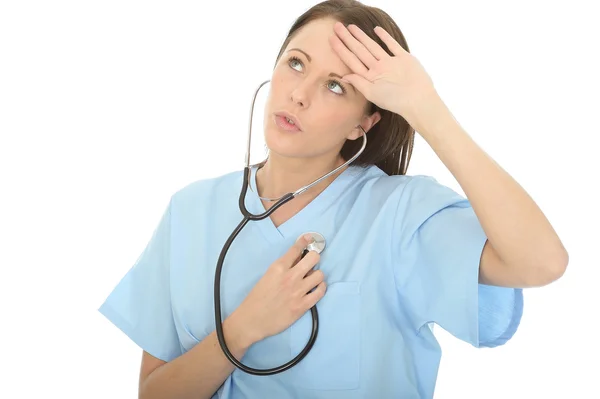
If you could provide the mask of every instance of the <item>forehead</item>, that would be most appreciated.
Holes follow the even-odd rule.
[[[329,37],[335,34],[334,29],[334,25],[338,21],[329,18],[312,21],[299,29],[290,41],[286,49],[299,48],[305,51],[314,59],[326,57],[327,61],[331,61],[331,57],[339,58],[329,43]]]
[[[308,23],[299,29],[296,33],[296,38],[305,38],[311,36],[317,36],[327,34],[333,34],[333,29],[334,25],[337,21],[331,18],[323,18],[314,20]]]

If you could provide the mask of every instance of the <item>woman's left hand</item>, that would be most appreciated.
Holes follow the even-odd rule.
[[[392,53],[392,57],[378,44],[364,33],[361,29],[354,25],[349,25],[347,29],[343,24],[338,22],[334,27],[335,35],[330,36],[330,44],[343,61],[354,73],[342,77],[363,94],[367,100],[386,110],[400,114],[416,131],[419,127],[414,125],[418,120],[419,109],[423,109],[433,101],[438,101],[439,97],[434,87],[432,80],[418,60],[401,46],[390,34],[379,26],[374,30]]]

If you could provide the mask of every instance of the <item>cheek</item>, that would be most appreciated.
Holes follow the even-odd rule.
[[[270,83],[271,89],[275,93],[282,94],[287,90],[289,91],[295,82],[295,78],[293,73],[289,69],[286,65],[278,65],[274,70],[272,74]]]
[[[290,83],[289,80],[282,76],[282,74],[275,72],[272,76],[269,83],[265,85],[265,89],[268,90],[265,106],[267,107],[266,111],[273,111],[273,107],[280,107],[284,104],[287,99],[286,96],[289,96],[290,89],[287,87]]]
[[[355,125],[354,121],[355,117],[348,106],[340,101],[337,103],[332,102],[329,104],[325,104],[321,107],[317,108],[318,112],[317,120],[320,120],[320,129],[338,132],[342,135],[346,135]]]

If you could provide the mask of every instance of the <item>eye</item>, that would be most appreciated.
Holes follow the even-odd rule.
[[[328,89],[332,90],[333,92],[333,88],[336,86],[339,87],[340,92],[336,92],[334,91],[335,94],[341,95],[346,93],[346,90],[342,84],[337,81],[333,80],[327,84]]]
[[[294,56],[289,59],[288,64],[290,67],[296,70],[299,70],[295,68],[294,64],[298,64],[301,66],[303,65],[301,60],[298,58]]]
[[[345,87],[339,82],[335,80],[327,82],[327,88],[337,95],[342,95],[346,93]],[[303,67],[303,63],[297,56],[291,56],[288,61],[288,65],[293,69],[299,72],[302,72],[299,68]],[[338,91],[334,91],[336,86],[338,87]]]

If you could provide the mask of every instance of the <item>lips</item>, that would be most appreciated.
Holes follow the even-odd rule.
[[[300,129],[295,125],[289,122],[287,118],[283,116],[274,116],[274,121],[281,131],[290,132],[300,132]]]
[[[302,127],[300,122],[297,117],[294,116],[294,115],[284,111],[283,112],[279,112],[275,114],[276,116],[286,118],[292,121],[292,124],[297,127],[298,130],[302,130]]]

